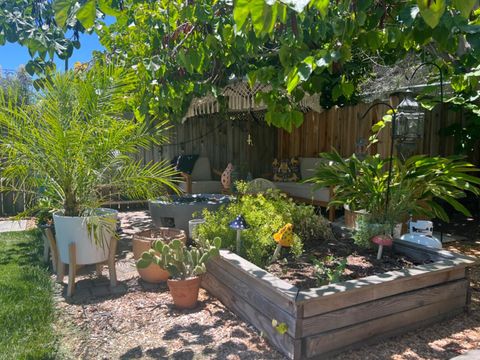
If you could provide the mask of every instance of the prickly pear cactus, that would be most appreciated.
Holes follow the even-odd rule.
[[[152,263],[156,264],[168,271],[173,278],[185,280],[184,279],[200,275],[206,272],[206,263],[211,258],[219,255],[219,251],[221,244],[220,238],[216,238],[212,241],[204,240],[195,247],[188,249],[180,240],[176,239],[168,244],[166,244],[159,240],[154,242],[151,250],[143,253],[141,258],[137,262],[138,268],[146,268]]]

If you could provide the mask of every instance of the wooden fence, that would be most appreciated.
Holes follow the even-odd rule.
[[[212,169],[223,171],[230,162],[236,166],[245,177],[249,171],[253,177],[260,177],[271,171],[271,164],[275,156],[277,133],[275,129],[265,124],[262,113],[256,112],[253,117],[247,113],[224,116],[217,114],[192,118],[181,124],[175,124],[168,133],[171,143],[160,148],[156,147],[149,151],[143,151],[141,155],[146,163],[152,160],[157,161],[161,159],[172,159],[179,154],[196,154],[209,157]]]
[[[342,108],[334,108],[321,113],[311,112],[305,114],[305,122],[291,133],[278,129],[277,156],[283,158],[296,156],[311,157],[316,157],[320,152],[329,151],[334,147],[342,156],[347,157],[359,150],[358,145],[362,138],[365,143],[371,134],[371,126],[382,118],[388,108],[380,105],[374,108],[362,119],[361,117],[371,104],[357,104],[359,105]],[[446,156],[455,154],[454,138],[439,135],[440,129],[455,123],[463,124],[465,120],[462,112],[447,111],[444,107],[442,115],[439,105],[434,110],[426,112],[424,134],[423,138],[417,141],[415,154],[438,155]],[[388,156],[391,143],[390,130],[389,126],[381,132],[378,143],[369,151],[383,155]],[[480,165],[480,152],[478,146],[476,151],[468,156],[471,162]],[[392,99],[392,105],[396,107],[398,100]]]

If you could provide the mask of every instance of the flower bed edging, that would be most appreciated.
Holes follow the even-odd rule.
[[[231,252],[222,250],[219,258],[210,261],[202,281],[202,286],[231,310],[258,329],[278,350],[291,359],[312,359],[327,356],[390,336],[405,332],[463,312],[468,303],[469,285],[466,269],[475,263],[474,259],[442,250],[429,249],[401,241],[395,241],[394,250],[419,259],[431,259],[432,263],[411,268],[320,287],[302,291]],[[272,320],[286,324],[286,331],[283,335],[273,327]]]

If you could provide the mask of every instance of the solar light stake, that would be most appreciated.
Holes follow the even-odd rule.
[[[237,231],[236,238],[236,254],[240,254],[242,246],[241,235],[241,231],[249,228],[249,226],[246,221],[244,217],[242,215],[238,215],[235,219],[229,223],[229,227]]]
[[[240,254],[242,245],[241,240],[241,230],[239,229],[237,230],[236,241],[236,253],[239,254]]]

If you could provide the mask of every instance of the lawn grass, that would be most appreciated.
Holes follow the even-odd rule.
[[[48,272],[42,263],[40,255],[43,242],[38,231],[29,231],[27,232],[20,232],[0,233],[0,359],[54,359],[56,355],[56,339],[53,327],[54,313],[53,286]]]

